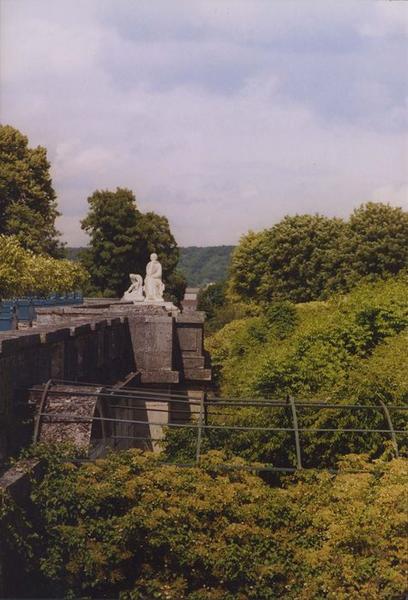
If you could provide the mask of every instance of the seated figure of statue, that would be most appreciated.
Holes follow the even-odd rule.
[[[163,294],[165,287],[162,281],[162,267],[158,260],[157,254],[153,253],[150,257],[150,261],[146,267],[146,275],[144,285],[144,289],[146,298],[146,302],[152,302],[163,301]]]
[[[126,301],[130,302],[131,301],[135,303],[144,301],[143,290],[143,278],[138,274],[130,274],[129,277],[131,281],[130,287],[125,291],[121,301]]]

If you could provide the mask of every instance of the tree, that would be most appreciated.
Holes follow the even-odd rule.
[[[80,289],[84,286],[87,280],[87,273],[80,264],[67,260],[58,260],[46,255],[36,255],[32,252],[23,248],[16,236],[0,235],[0,298],[8,298],[20,295],[27,295],[32,294],[45,295],[55,292],[68,292]]]
[[[351,269],[354,279],[366,276],[383,276],[389,274],[396,274],[408,266],[408,213],[398,207],[392,207],[387,204],[370,202],[360,206],[351,215],[348,225],[349,233],[345,250],[346,262],[351,265]]]
[[[205,312],[207,319],[211,319],[215,316],[217,309],[218,309],[225,304],[225,281],[221,281],[210,285],[200,291],[198,297],[198,310]]]
[[[318,215],[306,215],[288,216],[271,228],[257,233],[250,232],[242,238],[232,257],[229,293],[239,298],[260,303],[283,299],[300,302],[326,298],[335,291],[348,291],[364,277],[373,279],[396,274],[408,266],[408,212],[379,203],[367,203],[354,211],[348,222]]]
[[[230,285],[232,292],[245,299],[267,302],[273,299],[287,299],[297,302],[308,301],[320,297],[325,293],[328,281],[337,277],[341,259],[339,252],[339,244],[345,233],[345,223],[339,219],[332,219],[318,215],[299,215],[291,217],[288,216],[272,228],[257,234],[251,232],[242,239],[232,256]]]
[[[58,238],[59,234],[55,228],[55,219],[58,215],[55,192],[53,188],[50,173],[50,165],[47,159],[46,149],[40,146],[33,148],[28,148],[28,138],[11,126],[0,126],[0,234],[16,235],[18,239],[24,247],[36,253],[41,253],[45,252],[58,258],[64,254]]]
[[[178,260],[178,247],[169,227],[168,219],[152,212],[144,214],[138,210],[135,197],[132,191],[124,188],[117,188],[115,192],[107,190],[95,191],[88,199],[90,209],[88,215],[82,222],[82,227],[90,236],[90,245],[83,254],[82,259],[91,276],[92,292],[98,291],[107,296],[121,296],[128,285],[130,272],[143,274],[151,253],[156,252],[163,267],[163,276],[165,282],[173,277]]]

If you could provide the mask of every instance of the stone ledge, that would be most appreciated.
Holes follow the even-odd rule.
[[[146,370],[141,372],[141,384],[154,383],[165,383],[163,384],[171,383],[178,384],[180,379],[178,371],[170,370]]]
[[[200,324],[204,323],[205,319],[205,313],[202,311],[189,311],[187,314],[184,312],[176,316],[176,323],[182,325],[185,323],[188,324],[193,324],[195,323]]]
[[[188,356],[182,355],[182,362],[184,369],[203,369],[205,366],[205,357],[203,356],[198,356],[196,355],[192,356]]]
[[[29,496],[31,488],[31,478],[39,479],[41,477],[43,470],[43,464],[41,460],[37,459],[29,459],[25,460],[21,460],[5,472],[0,479],[0,489],[9,494],[12,499],[18,504],[21,504]]]
[[[203,369],[200,368],[196,369],[188,368],[184,370],[184,377],[185,381],[211,381],[212,377],[212,370],[207,368]]]
[[[37,346],[41,344],[41,338],[40,333],[35,333],[23,331],[16,331],[13,335],[8,334],[6,335],[0,335],[0,354],[7,355],[12,353],[17,352],[25,348]]]

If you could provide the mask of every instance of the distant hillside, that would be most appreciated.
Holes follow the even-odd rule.
[[[72,260],[76,260],[78,259],[79,251],[80,253],[83,249],[84,251],[84,247],[65,247],[66,255],[68,259]]]
[[[199,247],[192,246],[190,247],[184,247],[180,248],[180,259],[178,267],[185,275],[189,286],[197,287],[224,279],[227,275],[231,254],[235,246],[221,246]]]
[[[183,272],[187,279],[189,286],[198,287],[208,283],[220,281],[226,277],[228,269],[231,253],[235,246],[220,246],[198,247],[193,246],[189,247],[180,247],[180,253],[179,270]],[[66,247],[67,257],[72,260],[77,260],[79,252],[85,248],[79,247]]]

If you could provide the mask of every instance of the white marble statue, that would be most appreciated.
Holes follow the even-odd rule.
[[[122,300],[130,302],[131,301],[135,303],[144,301],[143,288],[143,279],[141,275],[137,274],[131,274],[129,275],[131,282],[130,287],[124,293]]]
[[[163,302],[163,294],[165,287],[162,281],[162,267],[158,260],[157,254],[153,253],[150,257],[150,261],[146,267],[146,275],[144,285],[144,290],[146,298],[146,302]]]

